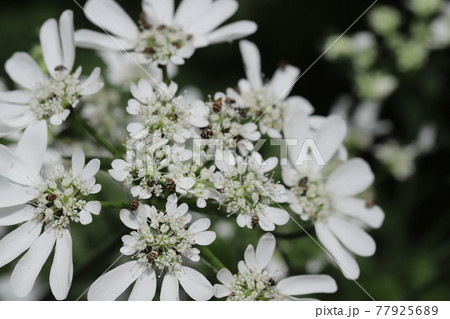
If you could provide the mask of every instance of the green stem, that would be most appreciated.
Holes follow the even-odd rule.
[[[102,208],[129,208],[130,204],[131,203],[126,202],[112,201],[103,201],[101,202]]]
[[[202,256],[205,257],[205,258],[209,264],[213,266],[215,271],[217,272],[221,269],[226,267],[216,256],[208,247],[202,246],[197,246],[197,247],[201,252]]]
[[[82,118],[80,117],[78,113],[74,112],[73,111],[72,115],[75,120],[76,121],[98,142],[108,150],[111,154],[117,158],[121,158],[122,156],[121,152],[120,152],[109,142],[100,134],[92,127]]]

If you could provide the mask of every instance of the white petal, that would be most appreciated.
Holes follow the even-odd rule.
[[[96,67],[91,73],[87,79],[83,81],[80,87],[81,87],[81,95],[91,95],[96,93],[102,88],[104,84],[101,80],[100,77],[100,73],[101,71],[99,67]]]
[[[11,232],[5,236],[0,240],[0,267],[1,267],[15,259],[31,246],[33,242],[37,239],[41,232],[42,228],[42,224],[34,220],[27,222]]]
[[[331,230],[341,242],[344,246],[348,248],[351,252],[361,256],[372,256],[375,252],[376,246],[374,239],[358,226],[340,218],[331,217],[329,220],[329,226]]]
[[[275,224],[268,218],[263,215],[260,215],[259,220],[259,225],[262,230],[266,232],[270,232],[275,230]],[[249,228],[248,224],[247,225]]]
[[[98,159],[91,159],[83,169],[81,173],[81,178],[85,180],[86,180],[94,176],[99,171],[100,165],[100,160]]]
[[[101,207],[101,202],[99,201],[91,201],[87,202],[84,209],[88,211],[92,214],[97,215],[100,213]]]
[[[227,286],[219,284],[215,284],[214,287],[214,296],[217,298],[222,298],[230,294],[230,290]]]
[[[198,198],[196,202],[197,207],[200,208],[205,208],[207,204],[206,200],[203,198]]]
[[[208,245],[212,243],[216,238],[216,233],[213,231],[204,231],[196,234],[193,239],[196,244],[201,245]]]
[[[278,225],[282,225],[286,224],[289,220],[290,216],[289,215],[285,210],[278,208],[267,206],[264,211],[266,216],[275,224]]]
[[[59,22],[59,27],[61,44],[63,56],[64,65],[68,70],[72,70],[75,58],[75,43],[74,34],[73,17],[73,13],[71,10],[67,10],[62,13]]]
[[[342,143],[345,137],[346,133],[346,125],[340,116],[332,115],[327,117],[325,121],[320,128],[315,138],[315,142],[318,149],[323,159],[326,163],[335,155]]]
[[[244,272],[248,271],[248,267],[247,267],[245,262],[241,260],[241,261],[238,262],[238,270],[240,273],[244,273]]]
[[[5,69],[8,74],[13,81],[26,88],[31,89],[35,87],[37,83],[43,82],[45,77],[40,67],[32,58],[28,53],[18,52],[8,59],[5,65]]]
[[[120,212],[120,218],[124,225],[132,229],[138,229],[139,227],[139,223],[135,215],[129,211],[125,209],[122,209]]]
[[[287,295],[300,295],[316,293],[333,293],[337,291],[337,285],[334,279],[327,275],[303,275],[299,276],[289,277],[281,280],[277,285],[277,287],[282,294]]]
[[[73,153],[71,161],[72,161],[72,169],[74,173],[79,174],[80,174],[84,166],[85,160],[85,156],[84,152],[80,149],[75,149],[75,150]]]
[[[258,265],[256,261],[256,258],[254,248],[252,245],[248,245],[244,253],[244,258],[246,263],[249,268],[254,269],[258,269]]]
[[[283,130],[284,138],[287,139],[288,147],[288,157],[292,165],[295,165],[296,162],[306,139],[308,135],[309,130],[308,119],[308,115],[301,110],[297,110],[296,112],[292,113],[290,117],[286,119],[284,125]]]
[[[265,233],[260,239],[257,246],[256,251],[256,261],[260,269],[264,269],[267,266],[273,255],[276,243],[275,237],[270,233]]]
[[[229,287],[230,286],[231,286],[234,281],[234,277],[232,273],[226,268],[221,268],[217,274],[217,279],[223,284]]]
[[[288,65],[277,69],[270,82],[270,86],[273,92],[282,100],[288,96],[292,89],[294,85],[295,81],[297,81],[300,74],[300,70],[296,67]]]
[[[115,179],[119,181],[123,181],[128,175],[127,163],[124,160],[118,159],[113,160],[112,164],[113,169],[108,170],[109,174]]]
[[[177,277],[172,272],[168,272],[165,276],[162,283],[160,295],[160,300],[163,301],[178,301],[179,299],[179,286]]]
[[[125,39],[132,39],[138,36],[139,31],[136,25],[124,10],[113,0],[88,0],[84,7],[86,17],[93,23],[110,32]]]
[[[8,207],[23,204],[33,199],[34,199],[35,195],[31,194],[28,187],[21,186],[12,184],[7,187],[0,187],[0,207]]]
[[[112,36],[102,33],[84,29],[75,31],[75,39],[77,47],[90,48],[100,50],[112,50],[117,51],[128,50],[132,49],[134,45],[132,43],[120,38]]]
[[[6,226],[15,225],[32,219],[35,215],[34,208],[28,205],[18,205],[20,206],[15,206],[4,208],[0,208],[0,226]]]
[[[214,292],[214,288],[206,278],[199,272],[191,268],[183,266],[181,272],[177,273],[177,277],[180,283],[184,290],[189,296],[195,300],[199,301],[203,301],[208,300],[213,296]]]
[[[178,180],[177,186],[181,187],[183,189],[189,189],[193,187],[195,183],[195,179],[191,177],[183,177],[179,179]]]
[[[204,34],[214,29],[221,24],[235,13],[238,7],[238,3],[233,0],[221,0],[215,1],[209,6],[207,13],[203,15],[194,21],[189,27],[188,32],[196,34]]]
[[[287,115],[289,118],[289,114],[298,110],[301,110],[307,114],[311,114],[314,112],[314,108],[310,102],[306,99],[300,96],[292,96],[286,99],[287,109]]]
[[[189,228],[189,231],[195,233],[196,233],[204,231],[210,227],[211,223],[211,221],[207,218],[201,218],[194,222],[193,222]]]
[[[241,53],[244,63],[245,70],[247,79],[251,84],[254,89],[258,89],[262,87],[261,68],[261,63],[260,54],[258,49],[255,44],[249,41],[243,40],[239,42]]]
[[[141,267],[137,261],[131,261],[117,267],[101,276],[93,283],[88,292],[88,301],[112,301],[116,299],[145,271],[145,268]]]
[[[14,294],[19,297],[25,297],[30,293],[39,274],[44,264],[48,258],[54,246],[56,238],[54,231],[50,230],[43,233],[39,237],[31,246],[27,253],[22,257],[13,270],[11,277],[11,288]]]
[[[241,38],[245,37],[256,32],[257,26],[254,22],[250,21],[242,20],[243,21],[238,21],[227,25],[216,30],[210,33],[207,37],[207,43],[211,44],[225,42],[229,42]]]
[[[80,224],[85,225],[87,225],[91,223],[93,219],[91,213],[85,210],[82,210],[80,213]]]
[[[173,21],[174,11],[174,0],[144,0],[142,4],[143,5],[143,9],[147,19],[150,18],[147,22],[158,24],[171,25]]]
[[[335,194],[343,196],[350,196],[355,195],[363,191],[373,183],[374,176],[368,164],[363,160],[359,158],[354,158],[343,164],[331,173],[326,183],[326,188]]]
[[[196,21],[196,19],[202,15],[210,6],[212,2],[211,0],[183,0],[178,6],[176,11],[175,20],[178,24],[187,27],[191,24]]]
[[[72,283],[73,273],[72,248],[72,240],[70,232],[66,229],[64,229],[61,236],[57,238],[56,243],[55,253],[50,273],[50,286],[53,294],[57,300],[62,300],[66,299]]]
[[[31,92],[23,90],[15,90],[11,91],[0,91],[0,101],[5,102],[7,102],[15,104],[28,104],[32,96]]]
[[[57,72],[55,68],[64,64],[59,34],[58,29],[57,21],[53,18],[46,21],[42,26],[40,30],[40,42],[41,44],[43,57],[49,73],[54,77]]]
[[[156,290],[157,281],[155,271],[152,268],[148,269],[137,279],[128,301],[151,301],[154,297]]]
[[[23,160],[27,165],[32,173],[38,175],[41,169],[45,154],[47,146],[47,127],[46,123],[43,119],[42,121],[34,122],[27,127],[18,143],[15,154]]]
[[[328,226],[322,223],[318,222],[314,224],[315,226],[316,233],[320,241],[326,249],[331,255],[335,261],[341,269],[345,277],[349,279],[358,279],[360,271],[359,267],[353,256],[350,255],[342,246],[328,228]]]
[[[371,207],[366,207],[366,201],[362,199],[346,197],[347,198],[337,198],[333,200],[333,204],[334,208],[340,212],[345,214],[359,219],[366,223],[369,226],[373,228],[379,228],[382,224],[384,220],[384,213],[379,206],[375,205]]]

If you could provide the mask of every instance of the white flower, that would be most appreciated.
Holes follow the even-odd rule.
[[[267,266],[272,258],[276,243],[275,238],[272,234],[267,233],[260,238],[255,252],[253,246],[249,245],[246,250],[244,256],[245,260],[238,263],[238,272],[235,276],[226,268],[221,269],[217,275],[218,280],[223,284],[215,284],[215,296],[218,298],[228,297],[227,300],[247,301],[270,300],[307,300],[297,298],[292,296],[316,293],[332,293],[336,292],[337,288],[336,282],[329,275],[304,275],[296,276],[280,279],[280,273],[277,271],[270,271]]]
[[[184,103],[183,96],[175,96],[179,86],[173,82],[168,86],[162,82],[158,88],[154,89],[148,80],[141,79],[136,86],[133,82],[130,87],[133,98],[128,101],[127,112],[131,115],[135,115],[140,122],[133,122],[128,125],[128,130],[132,136],[146,130],[153,133],[154,131],[158,130],[164,133],[164,138],[171,139],[178,143],[184,143],[186,139],[191,137],[192,127],[205,127],[209,124],[207,120],[208,108],[201,103],[194,102],[190,104]]]
[[[380,227],[384,218],[384,213],[376,204],[354,197],[366,189],[372,184],[374,177],[367,163],[358,158],[349,160],[329,173],[331,163],[324,167],[309,161],[304,165],[294,165],[298,151],[298,147],[289,147],[288,154],[292,165],[283,166],[283,180],[287,186],[291,187],[289,199],[290,208],[305,220],[311,220],[314,224],[318,238],[340,266],[345,277],[355,280],[359,275],[359,268],[354,258],[347,250],[361,256],[370,256],[374,254],[376,246],[374,240],[360,227],[361,222],[369,227],[376,228]],[[315,134],[314,140],[326,163],[335,155],[345,136],[345,124],[338,116],[329,116]],[[284,132],[286,137],[296,138],[300,144],[311,134],[308,130],[308,121],[306,115],[298,114],[298,116],[287,121]]]
[[[255,32],[257,27],[255,23],[248,21],[238,21],[217,29],[216,28],[235,13],[238,7],[237,1],[231,0],[220,0],[216,1],[206,0],[183,0],[174,14],[174,0],[142,0],[143,13],[138,27],[122,8],[114,0],[88,0],[84,8],[87,17],[91,22],[112,33],[112,39],[106,34],[83,29],[76,32],[76,41],[79,46],[103,50],[130,51],[137,58],[138,62],[153,62],[165,65],[169,63],[178,64],[183,64],[185,59],[190,58],[197,48],[216,43],[230,41],[246,36]]]
[[[203,106],[204,111],[206,107],[207,125],[200,128],[198,135],[199,139],[194,139],[194,143],[201,149],[207,149],[206,151],[213,154],[218,146],[220,148],[228,147],[232,148],[236,147],[242,155],[246,155],[253,150],[253,146],[252,142],[260,140],[261,135],[257,125],[248,121],[248,117],[246,109],[243,105],[238,105],[235,100],[218,91],[214,96],[214,100],[206,102],[196,101],[199,106]]]
[[[255,228],[258,224],[264,231],[274,231],[275,225],[283,225],[287,223],[289,219],[289,215],[282,209],[269,206],[276,202],[281,203],[286,201],[285,189],[283,185],[274,183],[267,173],[274,169],[278,162],[274,156],[263,162],[261,155],[255,152],[244,158],[240,156],[235,156],[228,150],[219,150],[216,152],[215,165],[220,171],[215,172],[212,178],[214,185],[221,194],[221,201],[227,208],[227,212],[230,214],[238,213],[237,222],[240,227]]]
[[[132,283],[136,282],[128,300],[152,300],[156,292],[157,280],[155,271],[165,272],[160,295],[160,300],[179,300],[179,283],[188,295],[195,300],[209,300],[213,294],[213,288],[206,278],[199,272],[189,267],[183,265],[183,256],[195,262],[199,261],[199,251],[194,245],[208,245],[214,241],[216,236],[213,231],[206,231],[210,225],[210,220],[206,218],[199,219],[186,228],[192,217],[188,212],[188,207],[185,203],[177,206],[177,198],[174,194],[167,198],[166,212],[160,212],[153,206],[140,204],[134,213],[124,209],[120,213],[120,218],[125,225],[133,230],[130,234],[122,237],[124,245],[121,249],[122,254],[130,256],[135,260],[126,263],[102,275],[91,287],[88,293],[88,300],[114,300],[124,292]]]
[[[40,172],[44,157],[47,139],[46,121],[39,121],[29,125],[22,136],[14,153],[2,145],[0,151],[1,164],[0,169],[0,225],[8,225],[23,224],[0,240],[0,267],[10,262],[27,251],[17,264],[11,276],[11,289],[18,297],[24,297],[30,293],[38,275],[56,243],[55,254],[50,274],[50,287],[56,299],[65,299],[71,286],[72,276],[72,241],[69,229],[70,222],[90,223],[92,219],[91,214],[100,214],[100,202],[94,201],[87,202],[83,199],[90,194],[94,194],[100,191],[100,185],[96,184],[94,176],[98,171],[100,164],[99,159],[93,159],[84,168],[84,153],[80,150],[76,150],[72,158],[72,170],[66,171],[62,165],[56,167],[53,171],[41,176]]]
[[[183,193],[185,189],[193,186],[195,179],[184,174],[189,172],[191,166],[188,161],[192,156],[192,151],[185,149],[184,144],[178,144],[170,145],[168,139],[164,138],[161,130],[157,130],[152,133],[141,135],[137,135],[129,140],[129,147],[126,160],[116,159],[112,162],[112,169],[109,170],[110,175],[115,179],[122,182],[131,189],[132,195],[141,199],[147,199],[153,196],[163,196],[164,189],[168,189],[172,194],[176,191]],[[172,172],[175,168],[179,169],[183,173],[179,174]]]
[[[300,70],[294,66],[288,65],[278,68],[272,78],[268,83],[264,83],[261,75],[260,54],[256,45],[243,39],[239,44],[244,63],[247,79],[243,79],[239,81],[238,86],[239,90],[227,89],[227,95],[235,100],[237,106],[246,106],[248,115],[259,122],[259,126],[262,133],[267,135],[272,138],[281,138],[281,132],[283,128],[283,119],[288,116],[292,110],[301,109],[309,114],[313,112],[313,108],[309,102],[300,96],[287,97],[291,91],[294,84],[300,74]]]
[[[73,30],[73,11],[67,10],[60,16],[59,27],[55,19],[48,19],[40,29],[40,39],[43,56],[49,75],[44,73],[28,53],[22,52],[15,53],[5,64],[6,71],[13,81],[26,89],[6,92],[0,92],[0,107],[2,111],[0,117],[0,136],[4,136],[23,129],[32,122],[44,119],[49,121],[52,125],[60,125],[68,117],[71,108],[75,108],[83,95],[92,95],[102,88],[103,83],[99,81],[100,69],[96,67],[86,81],[80,81],[81,67],[71,74],[75,56],[75,50]]]

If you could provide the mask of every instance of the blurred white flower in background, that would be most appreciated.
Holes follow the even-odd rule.
[[[404,181],[410,177],[415,173],[416,169],[415,161],[419,156],[431,152],[435,144],[436,136],[435,128],[433,126],[427,125],[420,130],[416,141],[404,146],[400,145],[397,141],[390,140],[383,144],[375,145],[374,148],[374,156],[387,168],[394,178],[400,181]]]
[[[386,120],[379,120],[379,114],[381,110],[381,103],[378,101],[363,101],[358,104],[351,114],[350,111],[353,102],[348,96],[341,96],[332,107],[330,113],[338,115],[347,123],[347,128],[348,132],[344,142],[347,147],[351,149],[365,150],[372,146],[375,138],[381,136],[388,134],[392,128],[392,123]]]

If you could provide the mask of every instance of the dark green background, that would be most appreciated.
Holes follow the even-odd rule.
[[[376,300],[450,300],[450,221],[449,134],[450,50],[441,50],[433,53],[426,67],[418,71],[401,75],[399,89],[386,103],[381,116],[394,122],[395,129],[392,136],[406,144],[415,138],[422,123],[434,123],[438,129],[437,145],[433,153],[422,158],[417,163],[417,174],[404,183],[396,182],[381,165],[366,155],[376,174],[377,201],[387,214],[383,228],[371,232],[377,243],[377,254],[370,258],[359,258],[362,273],[358,281]],[[256,21],[260,30],[249,38],[257,44],[262,53],[262,70],[270,77],[280,61],[287,61],[305,71],[322,52],[322,43],[327,35],[343,32],[373,1],[363,0],[318,0],[314,1],[296,0],[240,0],[240,10],[231,20],[246,19]],[[64,9],[72,9],[75,14],[75,28],[95,28],[86,19],[78,6],[70,0],[51,0],[29,1],[4,1],[0,5],[0,61],[2,65],[15,51],[27,51],[37,44],[39,27],[47,18],[59,16]],[[76,299],[118,255],[121,234],[127,231],[118,218],[118,209],[104,210],[101,216],[90,225],[81,229],[75,226],[75,239],[80,243],[75,249],[75,272],[76,280],[68,299]],[[182,75],[176,79],[181,84],[197,85],[206,95],[233,85],[244,75],[237,43],[217,45],[198,50],[181,70]],[[347,64],[333,64],[322,58],[296,85],[293,92],[309,99],[315,107],[318,114],[326,115],[337,96],[351,91],[350,70]],[[249,242],[256,244],[260,231],[239,230],[240,237],[231,242],[216,241],[211,247],[231,269],[235,270],[236,264]],[[278,248],[286,253],[293,268],[291,274],[303,274],[304,258],[321,252],[307,237],[294,240],[278,240]],[[339,271],[330,266],[323,270],[337,280],[339,288],[337,294],[317,296],[326,300],[369,300],[353,281],[345,280]],[[92,51],[78,49],[76,65],[83,64],[86,73],[98,63]],[[117,1],[137,20],[140,9],[140,1]],[[349,31],[349,33],[368,28],[364,18]],[[48,270],[43,272],[42,281],[46,287]],[[401,8],[399,1],[378,1],[387,4],[394,3]],[[205,268],[211,280],[215,282],[212,272]],[[7,78],[3,67],[0,76]]]

